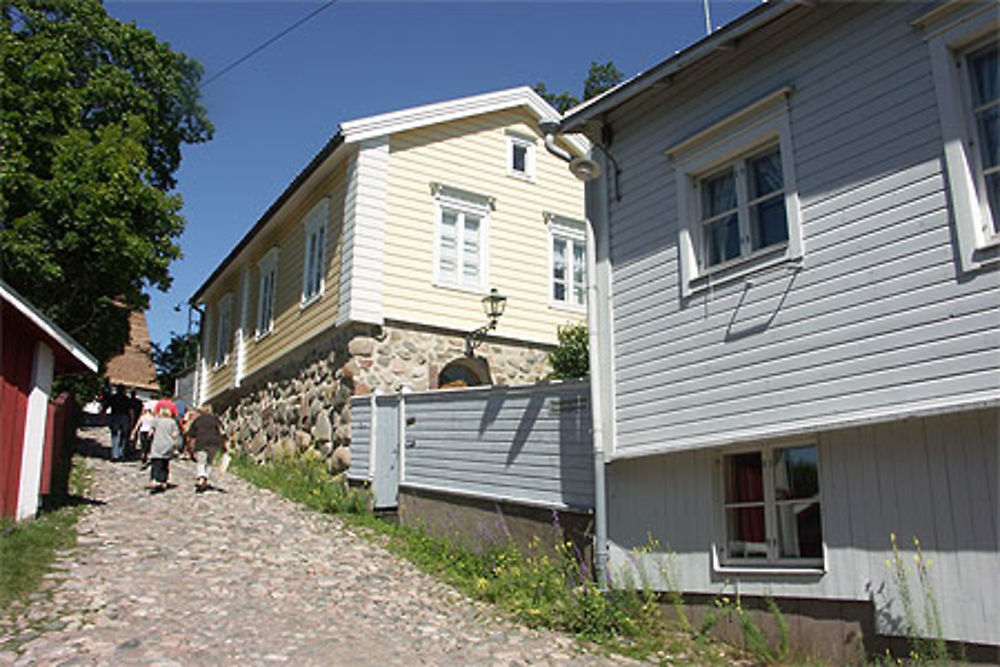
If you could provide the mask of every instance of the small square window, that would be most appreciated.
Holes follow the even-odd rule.
[[[723,457],[724,498],[722,523],[725,531],[724,547],[720,549],[723,561],[729,564],[803,565],[808,566],[822,564],[823,549],[818,459],[817,446],[809,444],[786,447],[771,446],[755,451],[732,454]]]
[[[535,139],[513,134],[508,134],[508,173],[513,176],[530,180],[535,179]]]

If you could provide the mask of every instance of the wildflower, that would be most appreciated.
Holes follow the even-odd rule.
[[[482,592],[486,590],[488,583],[486,579],[482,577],[478,577],[475,583],[475,587],[477,591]]]
[[[913,558],[916,565],[917,564],[919,567],[920,563],[920,555],[918,554],[914,554]]]
[[[886,567],[891,569],[891,563],[889,559],[886,559],[885,562]]]

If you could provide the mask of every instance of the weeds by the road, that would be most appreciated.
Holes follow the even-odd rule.
[[[8,520],[0,521],[0,609],[11,609],[23,602],[38,588],[43,576],[49,571],[57,552],[73,547],[76,542],[75,524],[82,510],[81,505],[69,503],[57,503],[55,508],[42,510],[36,519],[15,524]],[[87,471],[78,458],[74,457],[70,480],[70,492],[77,496],[84,496],[89,485]]]
[[[701,638],[697,641],[689,631],[666,619],[656,597],[633,586],[603,592],[590,575],[586,564],[569,542],[561,544],[554,554],[536,542],[524,548],[505,540],[475,553],[456,540],[440,537],[416,528],[376,520],[369,511],[366,492],[347,488],[342,478],[331,478],[320,459],[308,455],[279,457],[263,465],[256,465],[248,455],[235,458],[232,471],[250,481],[320,511],[340,514],[354,526],[367,528],[385,547],[474,598],[496,605],[525,625],[568,631],[581,639],[600,643],[612,650],[635,657],[666,656],[692,663],[730,663],[737,652],[729,647]]]

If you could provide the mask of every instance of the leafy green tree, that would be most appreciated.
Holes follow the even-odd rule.
[[[147,287],[169,288],[169,264],[181,254],[175,241],[184,229],[180,196],[172,192],[181,159],[181,144],[209,141],[214,130],[199,99],[200,64],[159,42],[152,33],[110,18],[98,0],[0,0],[0,55],[0,262],[3,278],[104,362],[122,350],[129,336],[129,312],[148,307]]]
[[[588,330],[585,324],[568,324],[557,328],[558,347],[549,353],[548,360],[554,371],[548,377],[558,379],[574,379],[587,376],[589,372],[589,357]]]
[[[588,100],[615,86],[623,80],[624,76],[611,61],[602,64],[592,60],[588,75],[583,84],[583,101]],[[569,109],[579,104],[581,100],[565,91],[559,94],[549,91],[543,82],[537,82],[533,89],[562,114]]]
[[[175,380],[194,366],[197,358],[199,342],[198,335],[194,333],[178,334],[172,332],[170,342],[165,346],[161,346],[156,343],[152,343],[152,358],[157,370],[157,379],[162,393],[167,396],[174,394]]]

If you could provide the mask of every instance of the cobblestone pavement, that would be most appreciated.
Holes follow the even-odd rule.
[[[359,536],[334,517],[312,512],[228,474],[214,480],[220,490],[194,494],[194,463],[177,460],[171,463],[171,482],[177,486],[158,496],[147,492],[148,475],[135,463],[114,463],[92,455],[86,460],[93,473],[92,504],[79,521],[77,548],[59,555],[55,568],[27,611],[12,619],[0,613],[0,665],[129,665],[273,664],[318,665],[366,664],[499,665],[588,665],[626,663],[625,659],[592,653],[569,637],[519,627]],[[82,444],[106,456],[107,429],[82,429]]]

